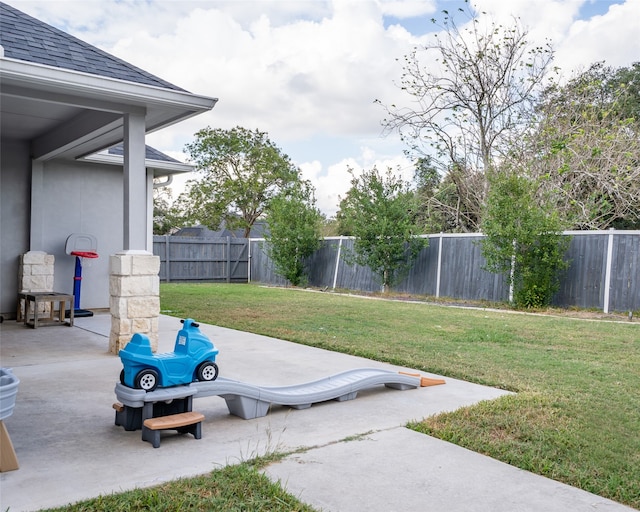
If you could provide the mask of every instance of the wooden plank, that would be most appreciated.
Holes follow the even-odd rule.
[[[151,430],[156,430],[173,429],[190,425],[200,422],[204,420],[204,416],[202,413],[191,411],[192,412],[187,412],[147,419],[143,422],[145,427]]]

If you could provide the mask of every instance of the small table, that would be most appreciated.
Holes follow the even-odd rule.
[[[18,300],[17,321],[24,321],[24,324],[35,329],[40,325],[53,324],[73,326],[74,320],[74,296],[57,292],[23,292],[18,294]],[[40,316],[44,313],[39,312],[39,304],[49,304],[48,316]],[[29,314],[30,304],[33,304],[33,319],[29,318]],[[69,317],[66,319],[66,303],[69,302]],[[22,314],[21,302],[24,301],[24,317]],[[56,319],[56,311],[55,306],[57,302],[58,306],[58,315]]]

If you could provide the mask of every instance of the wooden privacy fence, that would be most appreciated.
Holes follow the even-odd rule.
[[[230,282],[248,282],[248,239],[231,237],[211,238],[177,237],[173,236],[153,236],[153,253],[160,257],[160,281],[207,281]]]
[[[561,285],[552,302],[555,306],[599,309],[605,311],[634,311],[640,308],[640,231],[569,231],[564,234],[572,238],[566,257],[571,263],[561,278]],[[393,287],[396,292],[464,300],[508,301],[509,297],[509,286],[504,276],[483,270],[484,263],[479,242],[484,236],[477,234],[428,234],[429,246],[423,249],[404,280]],[[369,268],[346,263],[344,255],[353,249],[353,239],[348,237],[325,238],[322,246],[309,260],[309,285],[321,288],[380,291],[380,282]],[[263,239],[250,239],[249,280],[269,284],[286,285],[287,281],[275,273],[274,265],[265,252]]]

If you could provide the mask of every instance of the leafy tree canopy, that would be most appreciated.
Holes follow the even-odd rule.
[[[272,199],[266,216],[266,220],[269,228],[265,238],[267,242],[266,250],[269,257],[273,260],[277,273],[287,279],[295,286],[303,284],[307,281],[307,260],[321,245],[321,225],[323,218],[320,212],[315,206],[315,200],[313,188],[308,181],[300,181],[283,191]]]
[[[403,181],[395,176],[390,168],[383,176],[375,167],[357,177],[353,170],[349,169],[352,177],[350,189],[340,204],[339,219],[355,238],[354,245],[354,262],[367,266],[381,278],[384,291],[388,291],[389,287],[403,277],[421,250],[427,243],[427,239],[418,237],[420,229],[414,220],[417,208],[416,196]]]
[[[178,210],[172,204],[171,191],[167,187],[153,188],[153,235],[165,235],[170,234],[175,230],[183,226],[183,220]]]
[[[521,159],[531,177],[539,181],[541,189],[551,197],[557,210],[569,220],[571,227],[578,229],[605,229],[611,227],[632,229],[640,227],[640,64],[636,63],[632,67],[615,70],[600,63],[595,63],[587,70],[577,75],[564,86],[555,85],[547,89],[538,109],[538,122],[531,138],[527,140],[527,154]]]
[[[229,229],[244,228],[244,236],[248,237],[252,226],[265,211],[272,199],[284,189],[299,180],[299,171],[290,160],[268,137],[266,133],[258,130],[253,131],[240,127],[224,130],[207,127],[196,133],[194,142],[186,145],[187,150],[202,176],[200,180],[190,182],[188,190],[180,199],[180,205],[192,222],[201,223],[214,230],[224,221]]]

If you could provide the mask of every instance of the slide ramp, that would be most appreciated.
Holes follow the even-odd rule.
[[[197,390],[194,398],[217,395],[225,399],[230,413],[245,419],[250,419],[265,416],[271,404],[288,406],[298,409],[305,409],[316,403],[332,400],[343,401],[355,399],[358,391],[378,385],[401,390],[414,389],[421,386],[423,381],[419,375],[404,374],[388,370],[375,368],[358,368],[302,384],[277,387],[265,387],[232,380],[221,377],[211,382],[195,382],[189,385]]]

